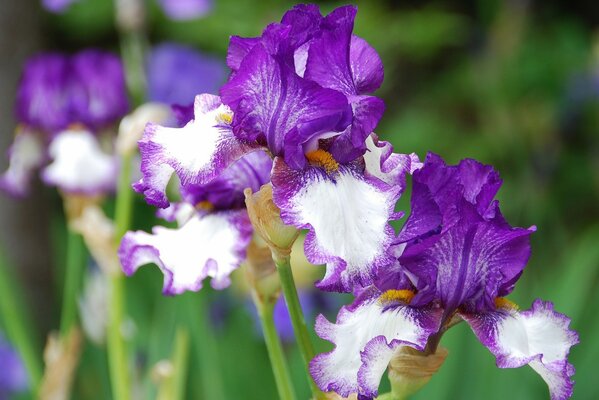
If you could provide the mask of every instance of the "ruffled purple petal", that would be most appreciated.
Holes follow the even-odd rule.
[[[164,209],[170,204],[164,191],[174,172],[178,176],[183,186],[207,184],[245,154],[257,150],[258,146],[245,143],[235,138],[229,124],[231,117],[231,109],[221,104],[218,96],[205,94],[196,96],[195,105],[195,119],[182,128],[169,128],[149,123],[139,144],[142,160],[142,179],[134,185],[135,190],[144,194],[148,203]]]
[[[356,6],[345,6],[336,9],[325,17],[320,37],[312,41],[310,45],[304,77],[325,87],[337,90],[349,96],[358,94],[354,83],[350,66],[350,46],[354,22],[357,11]]]
[[[349,108],[345,96],[333,90],[325,89],[314,83],[301,78],[285,62],[279,62],[267,52],[264,45],[260,44],[253,47],[235,75],[221,89],[221,95],[224,103],[234,111],[233,126],[237,137],[253,142],[266,143],[273,155],[284,156],[288,164],[295,168],[301,168],[305,165],[304,144],[324,133],[344,128],[338,126]]]
[[[436,237],[433,243],[408,245],[400,260],[401,264],[414,275],[429,277],[431,271],[436,271],[436,283],[420,290],[418,296],[422,296],[421,302],[426,302],[430,300],[427,295],[439,297],[448,315],[460,306],[465,306],[479,310],[492,308],[496,297],[509,293],[530,257],[530,235],[535,229],[512,228],[497,218],[491,221],[485,221],[478,215],[471,204],[463,200],[463,204],[459,205],[458,211],[462,217],[456,224],[447,231]],[[507,282],[511,287],[506,287]]]
[[[493,199],[502,182],[498,175],[491,166],[484,165],[475,160],[469,159],[462,160],[457,166],[448,166],[441,157],[430,152],[426,158],[423,168],[414,173],[412,202],[411,203],[412,212],[399,236],[400,241],[406,242],[418,238],[440,232],[441,228],[446,231],[457,222],[460,217],[457,207],[463,199],[475,206],[479,214],[486,219],[492,219],[495,215],[495,206],[493,206]]]
[[[388,222],[400,216],[393,211],[400,194],[400,187],[390,186],[377,179],[364,176],[363,166],[357,165],[340,166],[339,170],[330,174],[320,167],[308,166],[303,170],[299,171],[289,168],[282,159],[276,157],[272,177],[274,202],[280,208],[283,221],[300,229],[309,229],[305,243],[305,251],[309,261],[314,264],[327,264],[327,271],[324,277],[317,285],[321,289],[331,291],[351,291],[355,284],[365,286],[371,283],[377,269],[392,263],[395,259],[387,251],[396,236]]]
[[[24,197],[29,193],[32,177],[35,171],[43,164],[46,159],[44,142],[38,133],[32,131],[25,128],[19,130],[8,152],[9,162],[9,168],[0,177],[0,188],[14,197]]]
[[[491,167],[483,165],[473,160],[463,160],[458,166],[447,166],[439,156],[428,154],[424,167],[414,172],[412,195],[412,212],[399,236],[399,242],[408,243],[399,261],[416,279],[418,292],[415,302],[425,303],[439,297],[449,316],[458,306],[465,306],[476,310],[493,309],[495,298],[509,293],[522,272],[530,255],[529,235],[537,228],[513,228],[503,218],[493,197],[497,191],[501,182]]]
[[[177,20],[189,20],[202,17],[211,12],[213,5],[213,0],[158,0],[164,12],[170,19]]]
[[[380,87],[384,78],[384,70],[382,62],[376,50],[363,39],[355,35],[352,35],[350,47],[350,67],[355,87],[358,94],[372,93]]]
[[[228,47],[226,61],[229,68],[234,71],[237,71],[240,67],[243,60],[254,46],[260,42],[260,38],[245,38],[237,36],[231,36]]]
[[[194,291],[201,289],[203,280],[207,277],[212,277],[211,284],[215,289],[222,289],[230,285],[230,274],[243,262],[252,234],[251,224],[245,210],[238,210],[203,214],[198,213],[177,230],[158,226],[153,228],[152,234],[141,231],[129,232],[125,235],[118,250],[118,254],[125,273],[130,277],[142,264],[155,263],[164,274],[163,294],[168,295],[180,294],[187,290]]]
[[[148,96],[150,100],[170,104],[177,104],[184,105],[191,104],[198,93],[217,93],[220,86],[225,80],[225,67],[221,60],[207,56],[192,48],[174,43],[163,43],[153,48],[148,58],[147,64],[148,86]]]
[[[395,350],[400,346],[409,346],[419,350],[423,350],[430,335],[438,330],[441,315],[439,310],[430,308],[417,309],[404,305],[397,304],[391,305],[379,300],[380,292],[369,290],[359,297],[351,306],[342,308],[338,314],[336,323],[330,323],[322,314],[317,318],[315,329],[320,337],[335,344],[335,349],[328,353],[319,354],[310,362],[310,373],[322,391],[334,391],[345,398],[354,392],[365,397],[376,397],[380,381]]]
[[[100,195],[113,191],[116,185],[118,170],[118,161],[116,157],[103,152],[97,139],[93,134],[85,130],[69,130],[60,133],[51,141],[49,148],[50,164],[42,170],[41,177],[44,183],[49,186],[55,186],[68,193],[92,195]]]
[[[573,366],[569,363],[567,358],[571,347],[579,342],[578,334],[569,328],[570,319],[566,316],[555,311],[552,303],[536,299],[530,310],[520,312],[512,310],[505,310],[476,314],[465,314],[461,315],[468,323],[478,338],[495,356],[497,360],[497,366],[501,368],[516,368],[528,364],[544,379],[548,386],[552,400],[566,400],[572,395],[574,382],[571,378],[575,371]]]
[[[353,115],[351,125],[342,133],[333,139],[330,149],[331,154],[340,163],[348,163],[365,154],[367,147],[366,140],[375,129],[383,114],[385,107],[384,103],[381,99],[370,96],[352,96],[350,100]]]

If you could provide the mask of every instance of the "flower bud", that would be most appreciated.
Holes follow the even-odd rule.
[[[256,237],[250,243],[247,250],[246,266],[245,270],[248,284],[251,287],[253,296],[257,297],[256,300],[262,303],[266,302],[275,303],[280,293],[280,282],[272,256],[270,248],[260,238]]]
[[[412,395],[418,391],[428,383],[433,375],[437,372],[444,362],[448,354],[447,349],[438,347],[435,353],[427,355],[412,348],[405,346],[395,353],[389,365],[389,371],[388,375],[391,383],[393,398],[406,398]]]
[[[244,191],[246,198],[246,204],[249,216],[255,231],[266,243],[270,249],[274,257],[285,257],[289,256],[293,244],[299,235],[299,231],[295,227],[285,224],[281,219],[280,214],[280,210],[274,203],[272,197],[272,184],[267,184],[262,186],[258,192],[252,194],[249,188]]]

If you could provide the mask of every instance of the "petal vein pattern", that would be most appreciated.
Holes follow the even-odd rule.
[[[282,209],[281,215],[284,222],[302,229],[309,229],[305,244],[305,250],[309,261],[315,264],[327,263],[327,272],[317,286],[324,290],[351,291],[354,284],[358,283],[364,286],[371,282],[373,273],[379,266],[390,264],[393,260],[392,256],[386,252],[394,237],[394,232],[388,222],[397,217],[394,207],[400,193],[400,187],[391,187],[377,180],[367,178],[354,171],[352,166],[342,166],[334,176],[330,176],[322,169],[315,167],[308,167],[302,171],[291,170],[281,159],[277,158],[273,170],[273,198],[278,207]]]
[[[230,165],[244,155],[258,149],[258,145],[250,145],[235,138],[229,124],[232,117],[231,109],[221,103],[217,96],[205,94],[196,96],[194,108],[195,118],[182,128],[169,128],[149,123],[139,144],[142,157],[142,179],[134,185],[135,190],[144,194],[148,203],[165,209],[169,204],[165,191],[172,174],[176,173],[183,186],[206,184],[221,173]]]

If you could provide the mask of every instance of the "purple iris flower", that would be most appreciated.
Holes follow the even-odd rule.
[[[153,228],[152,234],[140,231],[128,232],[124,237],[118,252],[125,273],[130,276],[141,266],[148,263],[156,263],[165,275],[163,293],[169,295],[179,294],[187,290],[196,291],[201,289],[203,280],[207,277],[212,277],[211,284],[216,289],[226,288],[230,283],[229,275],[243,262],[252,236],[252,228],[245,207],[243,191],[248,187],[255,191],[268,181],[272,164],[271,158],[262,151],[255,151],[245,155],[232,164],[220,175],[207,183],[181,185],[181,201],[159,211],[158,215],[169,221],[177,221],[178,229],[172,229],[159,226]],[[223,125],[212,129],[225,129],[228,119],[222,115],[226,111],[220,103],[217,96],[203,95],[196,98],[196,107],[206,111],[204,125]],[[150,190],[142,180],[135,188],[148,194]],[[151,143],[142,144],[142,153],[154,150]],[[188,124],[198,123],[197,119]]]
[[[116,174],[116,164],[113,158],[103,153],[94,134],[121,118],[129,110],[122,63],[115,55],[97,50],[86,50],[72,56],[55,53],[41,54],[30,59],[26,65],[19,85],[16,102],[16,115],[20,123],[15,140],[9,151],[10,167],[0,178],[0,187],[15,196],[22,196],[28,193],[33,172],[49,159],[53,162],[43,171],[42,177],[46,184],[59,187],[67,192],[97,194],[113,187]]]
[[[163,43],[153,48],[148,58],[147,66],[148,84],[148,100],[168,104],[189,105],[198,93],[217,93],[220,86],[226,79],[226,73],[224,63],[219,60],[205,55],[189,47],[174,43]]]
[[[511,227],[500,213],[498,203],[494,198],[502,183],[494,169],[467,158],[455,166],[447,166],[440,157],[429,153],[423,168],[415,172],[413,177],[412,212],[391,251],[398,262],[379,272],[375,284],[363,290],[352,305],[342,308],[334,324],[320,316],[316,323],[316,330],[320,337],[336,344],[334,351],[316,356],[311,363],[311,373],[318,385],[325,391],[332,390],[344,396],[355,393],[364,398],[376,397],[380,380],[395,351],[402,346],[409,346],[418,350],[434,349],[444,331],[462,319],[469,324],[477,337],[497,358],[497,365],[502,368],[513,368],[528,364],[548,383],[552,399],[566,399],[572,394],[574,368],[567,360],[569,348],[578,342],[578,335],[569,328],[570,319],[554,310],[552,303],[535,300],[531,310],[521,311],[504,297],[512,291],[530,256],[529,236],[536,229]]]
[[[129,110],[123,68],[120,59],[113,54],[97,50],[85,50],[72,56],[55,53],[46,53],[35,56],[27,62],[18,88],[16,107],[17,120],[29,127],[51,134],[55,134],[73,124],[82,124],[94,131],[116,121]]]
[[[28,388],[28,380],[26,371],[22,362],[19,356],[13,348],[6,341],[0,334],[0,399],[8,398],[11,394],[23,391]]]
[[[271,178],[274,202],[280,209],[284,222],[309,231],[305,248],[309,261],[315,264],[327,264],[327,273],[318,286],[325,290],[350,291],[356,286],[372,283],[376,270],[394,261],[387,251],[396,237],[388,221],[400,217],[394,207],[405,186],[405,176],[420,166],[416,155],[395,154],[390,144],[379,140],[373,131],[383,112],[383,101],[367,94],[380,87],[383,76],[382,64],[374,49],[352,33],[356,7],[341,7],[324,17],[316,5],[300,5],[287,12],[279,23],[268,25],[260,38],[231,38],[227,62],[232,71],[229,81],[221,88],[218,108],[228,121],[215,123],[210,107],[196,107],[193,121],[178,130],[149,124],[140,145],[143,177],[137,188],[144,193],[148,202],[160,207],[169,207],[165,189],[171,175],[176,173],[184,186],[206,184],[243,155],[261,149],[266,149],[275,159]]]

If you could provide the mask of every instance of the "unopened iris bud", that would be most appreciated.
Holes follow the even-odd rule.
[[[443,364],[448,354],[447,348],[438,348],[435,353],[427,355],[410,347],[405,346],[398,351],[394,355],[389,365],[389,371],[388,376],[391,383],[392,393],[392,398],[396,398],[401,399],[409,397],[426,385]]]
[[[44,352],[45,370],[40,390],[39,399],[44,400],[65,400],[71,398],[71,389],[75,374],[75,370],[79,362],[82,344],[82,334],[78,328],[72,328],[67,336],[61,337],[56,334],[51,334],[48,339]]]
[[[267,184],[262,186],[258,192],[252,194],[250,189],[245,189],[246,202],[247,210],[255,232],[265,241],[275,257],[284,257],[289,255],[293,244],[299,235],[299,231],[295,227],[285,224],[281,219],[280,214],[280,210],[274,203],[272,199],[272,185]]]
[[[245,268],[247,281],[252,290],[253,296],[258,296],[257,300],[261,302],[268,302],[275,303],[279,295],[281,287],[279,279],[269,246],[260,239],[255,237],[250,243],[247,250],[246,269]]]

